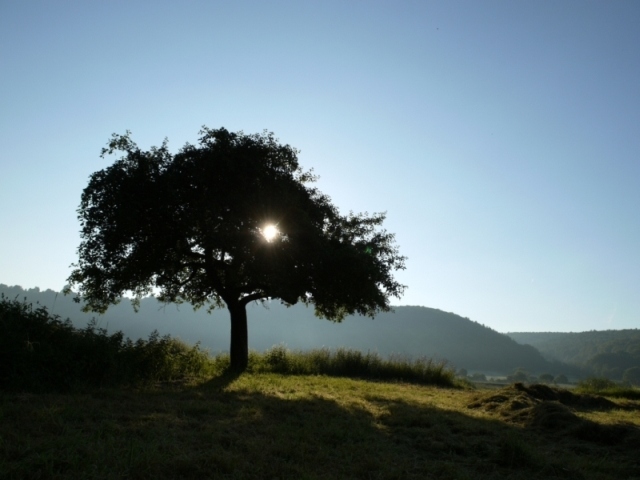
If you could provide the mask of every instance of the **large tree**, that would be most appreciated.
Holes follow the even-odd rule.
[[[396,269],[404,269],[404,257],[399,254],[393,235],[381,228],[385,214],[341,214],[328,197],[312,186],[315,176],[299,167],[296,149],[279,143],[272,133],[250,135],[203,127],[198,146],[186,144],[175,156],[168,151],[167,142],[143,152],[131,139],[129,133],[113,136],[101,155],[124,153],[112,166],[91,175],[88,186],[84,189],[78,214],[81,225],[81,242],[78,249],[79,259],[70,276],[67,291],[75,290],[86,303],[84,310],[102,312],[128,294],[133,297],[134,305],[144,296],[154,294],[163,302],[189,302],[196,308],[205,306],[211,309],[226,306],[230,312],[231,326],[230,358],[232,369],[243,370],[248,361],[247,303],[278,298],[288,306],[300,302],[314,306],[318,316],[338,321],[346,315],[356,313],[373,317],[377,311],[389,311],[389,297],[400,297],[404,289],[391,275]]]

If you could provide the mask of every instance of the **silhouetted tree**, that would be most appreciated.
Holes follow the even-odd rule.
[[[232,369],[243,370],[248,364],[248,340],[246,306],[249,302],[277,298],[288,306],[300,302],[314,305],[317,316],[339,321],[347,315],[356,313],[370,316],[390,308],[389,297],[400,297],[405,287],[393,279],[392,272],[404,268],[405,257],[399,255],[393,235],[380,228],[385,217],[382,213],[341,215],[328,197],[311,186],[316,177],[299,167],[296,148],[279,144],[272,133],[248,135],[203,127],[198,146],[187,144],[174,156],[168,151],[166,139],[162,146],[143,151],[131,140],[129,131],[124,135],[113,135],[102,155],[124,152],[124,156],[109,167],[93,174],[83,193],[78,215],[82,227],[79,260],[69,278],[66,293],[78,286],[78,295],[86,301],[85,310],[103,312],[127,293],[133,294],[134,308],[144,295],[154,294],[164,302],[190,302],[196,309],[206,305],[210,309],[226,306],[230,312],[231,326],[230,356]]]

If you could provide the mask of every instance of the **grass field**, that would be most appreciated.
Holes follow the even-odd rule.
[[[99,478],[104,479],[173,479],[177,478],[300,479],[356,478],[367,479],[453,479],[512,478],[623,479],[640,478],[640,405],[639,401],[586,396],[542,386],[526,387],[518,384],[500,389],[445,388],[404,383],[360,380],[327,376],[266,373],[247,373],[239,375],[221,374],[189,383],[167,383],[142,389],[121,388],[97,389],[89,392],[57,394],[0,393],[0,478],[9,479]]]

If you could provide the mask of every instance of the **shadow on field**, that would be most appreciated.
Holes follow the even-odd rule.
[[[215,476],[226,474],[249,479],[251,475],[286,478],[473,478],[491,478],[499,472],[530,478],[538,474],[550,479],[559,471],[564,478],[565,467],[543,458],[522,439],[516,429],[499,421],[475,418],[465,414],[383,397],[367,396],[365,404],[342,404],[341,399],[322,396],[296,398],[296,391],[276,388],[272,396],[252,391],[225,392],[217,380],[194,391],[193,395],[206,397],[212,410],[200,412],[201,418],[192,426],[211,441],[203,452],[214,464]]]
[[[5,478],[291,478],[379,478],[390,479],[433,478],[631,478],[640,468],[635,451],[624,442],[609,448],[587,439],[548,436],[538,430],[458,410],[450,410],[373,393],[347,398],[347,387],[310,389],[319,393],[301,396],[295,382],[278,380],[255,387],[232,385],[239,377],[228,374],[197,387],[151,391],[99,391],[83,395],[0,395],[3,420],[0,424],[0,462]]]

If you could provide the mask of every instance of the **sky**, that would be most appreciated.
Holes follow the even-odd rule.
[[[196,143],[201,126],[251,133],[267,131],[300,150],[300,164],[320,176],[317,186],[344,212],[388,212],[384,227],[394,235],[408,266],[395,277],[408,287],[402,299],[392,299],[393,305],[421,305],[459,314],[502,332],[531,331],[576,331],[640,328],[640,1],[596,1],[379,1],[333,0],[313,1],[43,1],[1,0],[0,11],[0,283],[61,291],[76,259],[80,238],[76,209],[91,174],[112,164],[116,157],[99,158],[111,134],[131,130],[133,140],[144,150],[169,138],[169,148],[175,153],[187,142]]]

